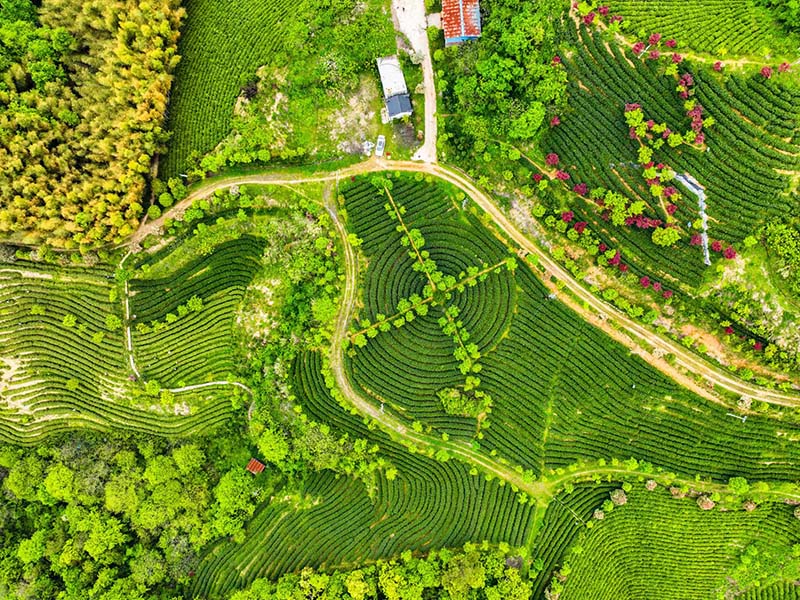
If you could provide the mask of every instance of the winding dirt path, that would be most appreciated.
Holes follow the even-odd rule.
[[[602,330],[664,374],[706,399],[727,406],[731,406],[711,390],[715,385],[734,394],[784,406],[800,406],[800,394],[767,389],[745,381],[712,364],[670,339],[662,337],[593,294],[560,265],[542,248],[518,229],[488,195],[478,188],[469,177],[452,168],[441,165],[404,161],[394,161],[373,157],[367,160],[339,170],[308,174],[292,170],[268,171],[246,175],[222,177],[207,180],[197,187],[183,200],[158,219],[142,226],[133,237],[130,243],[132,248],[148,235],[159,232],[165,218],[175,218],[181,215],[195,200],[232,185],[261,184],[289,185],[335,180],[366,173],[388,171],[420,172],[429,174],[454,185],[464,192],[489,215],[500,232],[519,246],[521,256],[534,255],[547,272],[563,284],[563,290],[559,290],[546,278],[541,279],[566,304],[584,319]],[[671,354],[674,358],[673,365],[653,354]],[[701,385],[690,375],[700,375],[708,385]]]

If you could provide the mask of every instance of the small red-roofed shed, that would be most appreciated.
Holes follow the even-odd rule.
[[[446,46],[462,43],[467,40],[480,38],[481,32],[481,24],[479,0],[442,0],[442,9],[441,16]]]
[[[246,470],[256,475],[260,473],[265,469],[265,465],[256,459],[252,457],[246,467]]]

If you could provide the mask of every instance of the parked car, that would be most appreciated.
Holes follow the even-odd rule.
[[[375,150],[375,157],[379,157],[383,156],[385,145],[386,139],[384,135],[378,135],[377,142]]]

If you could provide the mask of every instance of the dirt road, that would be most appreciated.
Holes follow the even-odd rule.
[[[433,163],[437,162],[436,146],[437,138],[437,121],[436,117],[437,99],[432,62],[427,32],[427,21],[424,0],[392,0],[392,7],[393,18],[396,28],[410,43],[414,52],[421,62],[425,102],[424,135],[424,143],[413,155],[412,160]]]
[[[187,197],[160,218],[141,227],[132,238],[131,245],[141,241],[146,235],[159,231],[165,218],[174,218],[183,213],[194,200],[231,185],[260,184],[274,184],[287,185],[334,180],[364,173],[392,170],[428,173],[457,186],[488,214],[501,232],[519,246],[524,254],[534,255],[550,274],[556,277],[573,296],[557,291],[559,298],[583,318],[601,329],[662,372],[705,398],[723,404],[721,399],[708,388],[696,382],[681,369],[686,369],[691,374],[700,374],[710,385],[717,386],[738,395],[785,406],[800,406],[800,394],[766,389],[740,379],[721,368],[706,361],[672,340],[662,337],[594,295],[514,225],[488,195],[482,191],[465,175],[451,168],[440,165],[406,161],[391,161],[373,157],[368,160],[337,171],[315,174],[291,174],[284,171],[269,171],[243,176],[222,177],[208,180],[198,187]],[[674,355],[674,365],[652,355],[650,347]]]

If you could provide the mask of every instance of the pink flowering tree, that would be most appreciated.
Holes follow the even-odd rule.
[[[546,155],[545,160],[546,165],[551,166],[555,166],[559,164],[560,158],[557,153],[550,153]]]
[[[769,79],[771,78],[773,73],[773,69],[769,66],[765,66],[761,69],[760,73],[765,79]]]

